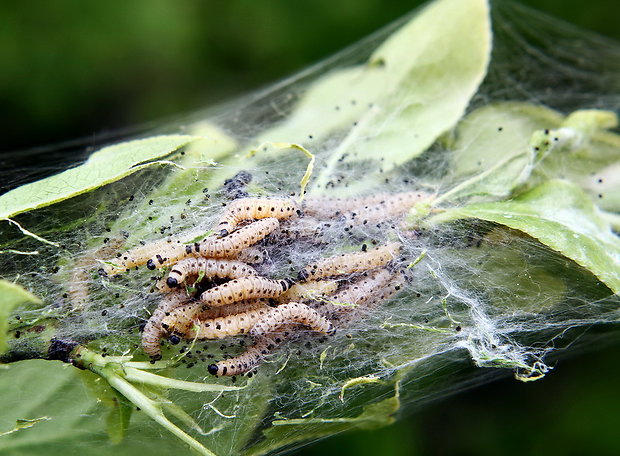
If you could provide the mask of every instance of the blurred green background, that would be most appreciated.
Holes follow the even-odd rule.
[[[72,154],[52,154],[36,147],[79,138],[94,146],[104,140],[95,138],[129,127],[184,114],[280,79],[352,43],[414,8],[420,1],[328,0],[217,1],[213,0],[108,0],[104,2],[79,2],[75,0],[45,0],[34,2],[0,1],[0,90],[2,137],[0,160],[2,186],[27,179],[37,167],[39,175],[80,158]],[[388,429],[339,436],[304,449],[299,454],[309,455],[352,454],[384,454],[395,455],[428,454],[464,455],[473,454],[620,454],[619,419],[620,344],[559,361],[546,379],[525,385],[508,378],[430,404]],[[617,0],[585,2],[581,0],[532,0],[525,2],[551,15],[620,40],[620,5]],[[15,161],[12,151],[30,149],[30,161]]]

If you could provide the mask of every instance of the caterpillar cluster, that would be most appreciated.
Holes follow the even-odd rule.
[[[182,340],[211,340],[243,335],[251,337],[255,342],[237,356],[210,364],[207,371],[219,377],[251,373],[271,350],[302,328],[327,335],[333,335],[337,328],[350,324],[400,290],[405,278],[394,265],[402,247],[398,241],[368,249],[365,242],[360,251],[337,254],[309,263],[298,271],[296,279],[264,277],[253,265],[260,265],[271,246],[282,249],[294,242],[315,243],[316,223],[335,224],[343,220],[363,225],[370,221],[393,220],[406,214],[412,205],[429,196],[416,192],[347,200],[320,199],[308,200],[301,208],[294,200],[287,198],[239,198],[230,203],[212,230],[216,233],[190,245],[183,242],[190,236],[144,245],[125,253],[107,272],[115,273],[142,265],[152,270],[170,266],[169,274],[156,284],[156,289],[164,295],[144,327],[142,342],[143,350],[154,360],[161,358],[161,342],[167,340],[174,346]],[[259,248],[255,245],[274,235],[272,240]]]

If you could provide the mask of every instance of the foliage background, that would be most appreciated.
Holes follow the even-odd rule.
[[[226,2],[214,0],[109,0],[105,2],[78,2],[74,0],[42,0],[34,2],[0,1],[0,62],[0,123],[3,132],[0,147],[0,188],[44,175],[83,158],[83,153],[57,153],[55,143],[82,138],[87,146],[96,147],[109,138],[132,131],[129,127],[157,122],[213,104],[283,77],[341,49],[422,3],[417,0],[338,0],[287,0]],[[340,436],[307,448],[299,454],[418,454],[620,454],[619,425],[620,397],[617,393],[620,351],[618,340],[559,362],[546,379],[526,385],[507,378],[437,402],[388,429]],[[530,0],[525,2],[556,17],[620,40],[620,7],[616,0],[581,1],[577,0]]]

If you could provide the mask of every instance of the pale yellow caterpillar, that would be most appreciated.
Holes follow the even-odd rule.
[[[302,269],[298,275],[299,280],[304,281],[310,279],[314,280],[329,277],[333,277],[348,274],[359,273],[383,266],[394,259],[402,246],[398,243],[391,243],[384,246],[380,246],[369,250],[351,253],[347,253],[327,258],[311,264]]]
[[[394,293],[401,289],[402,283],[402,278],[399,274],[395,274],[385,269],[381,269],[366,274],[350,284],[337,293],[326,300],[314,303],[313,307],[317,309],[321,314],[333,321],[338,327],[348,323],[364,314],[368,310],[389,297]]]
[[[175,264],[170,271],[166,283],[168,287],[173,288],[184,282],[188,276],[197,276],[202,275],[209,278],[214,277],[234,279],[256,275],[256,270],[242,261],[233,260],[206,258],[187,258]]]
[[[190,327],[188,332],[181,335],[187,339],[219,339],[248,333],[253,326],[271,313],[269,312],[274,309],[263,303],[262,306],[242,312],[216,318],[202,319]],[[177,330],[175,333],[180,335]]]
[[[297,205],[292,199],[284,198],[242,198],[234,201],[230,203],[225,213],[220,220],[216,229],[221,236],[226,236],[238,226],[242,221],[251,220],[256,220],[268,218],[275,218],[279,220],[289,219],[298,213]]]
[[[203,320],[224,317],[262,308],[270,307],[276,304],[273,301],[265,298],[260,298],[256,299],[253,299],[237,302],[226,306],[216,307],[201,312],[200,317]]]
[[[161,359],[161,354],[160,341],[165,332],[161,326],[162,321],[170,311],[190,301],[185,293],[180,291],[168,294],[161,300],[158,306],[153,312],[145,326],[142,335],[142,346],[145,352],[153,359]]]
[[[283,326],[291,323],[304,325],[308,327],[312,330],[330,335],[334,334],[335,330],[331,322],[314,310],[304,304],[295,302],[291,302],[270,309],[268,313],[254,324],[250,331],[250,335],[254,337],[271,334],[275,332]]]
[[[175,248],[184,248],[184,243],[196,238],[202,234],[203,236],[206,230],[192,230],[194,231],[184,233],[177,239],[167,238],[152,242],[144,243],[121,254],[116,258],[108,260],[102,260],[104,273],[108,275],[115,275],[128,270],[132,268],[146,264],[152,257],[154,252],[172,250]]]
[[[237,230],[226,237],[220,238],[210,237],[200,242],[186,245],[180,244],[170,244],[160,251],[153,257],[147,261],[147,267],[152,270],[172,264],[185,257],[190,256],[213,258],[234,258],[240,254],[243,250],[257,243],[279,227],[279,221],[275,218],[266,218],[250,224]]]
[[[286,280],[277,280],[260,277],[243,277],[245,278],[235,279],[216,287],[207,290],[201,294],[200,299],[202,303],[206,304],[210,307],[217,307],[227,305],[239,301],[257,298],[276,298],[291,287],[291,283]]]
[[[250,371],[260,364],[267,354],[276,347],[277,343],[273,340],[267,337],[263,337],[258,340],[244,352],[236,357],[229,359],[220,361],[214,364],[208,365],[208,372],[213,375],[218,376],[227,376],[242,375]]]
[[[316,281],[311,281],[303,283],[298,283],[294,284],[278,298],[282,301],[296,301],[317,298],[331,294],[336,291],[339,282],[327,280],[318,280]]]
[[[263,252],[260,248],[256,247],[248,247],[240,252],[235,259],[242,262],[250,264],[260,264],[264,262],[265,256]]]

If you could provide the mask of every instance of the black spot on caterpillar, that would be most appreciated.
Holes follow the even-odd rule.
[[[417,191],[392,194],[382,194],[365,197],[346,199],[309,199],[305,200],[303,207],[304,214],[321,219],[336,219],[343,218],[362,222],[372,223],[403,215],[417,202],[430,198],[430,194],[424,192]]]
[[[160,341],[165,332],[162,326],[162,321],[170,311],[176,308],[188,303],[189,299],[184,292],[175,292],[167,295],[162,299],[158,306],[153,312],[145,326],[142,335],[142,346],[145,352],[153,359],[161,359]]]
[[[238,226],[240,222],[248,220],[258,220],[268,218],[275,218],[279,220],[284,220],[292,217],[297,214],[297,205],[293,200],[284,198],[242,198],[231,203],[217,225],[216,231],[222,236],[226,236]]]
[[[256,275],[256,271],[250,266],[242,262],[235,260],[200,258],[187,258],[176,263],[172,268],[166,281],[167,287],[174,288],[184,282],[187,276],[193,276],[202,274],[209,278],[214,277],[234,279],[244,277]]]
[[[277,228],[280,224],[276,218],[265,218],[265,219],[257,221],[237,230],[226,237],[220,238],[210,237],[198,243],[187,245],[176,243],[171,243],[167,245],[157,254],[147,261],[147,267],[151,270],[172,264],[185,257],[190,256],[198,256],[210,258],[234,258],[239,255],[242,251],[263,239]]]
[[[348,274],[359,273],[383,266],[390,262],[399,251],[402,246],[398,243],[391,243],[384,246],[380,246],[369,250],[344,254],[324,259],[315,263],[310,264],[301,270],[298,275],[299,280],[304,281],[310,279],[314,280]]]

